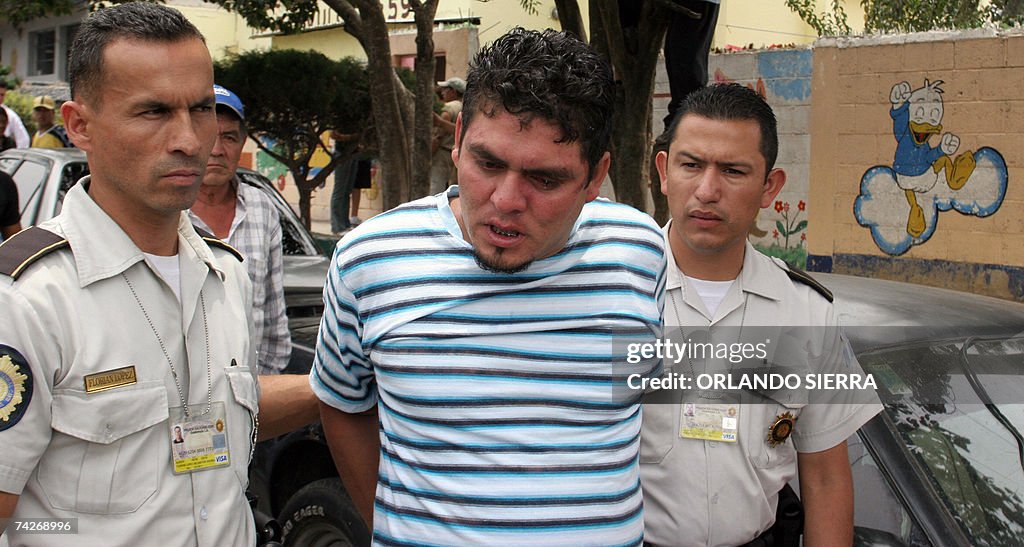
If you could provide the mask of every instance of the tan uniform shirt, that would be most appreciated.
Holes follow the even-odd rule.
[[[255,545],[254,525],[245,495],[258,395],[253,354],[247,329],[252,293],[242,264],[226,251],[207,247],[183,214],[178,229],[181,301],[143,259],[143,255],[124,232],[91,200],[80,182],[68,192],[61,215],[40,226],[67,238],[71,248],[53,252],[34,264],[17,280],[0,275],[0,294],[5,316],[0,334],[0,350],[19,352],[29,367],[34,390],[18,421],[0,430],[0,490],[21,495],[13,517],[78,518],[78,535],[21,535],[10,525],[3,538],[11,545],[129,545],[194,546]],[[179,475],[172,474],[170,408],[182,406],[162,344],[175,366],[188,366],[187,400],[192,404],[205,404],[211,387],[213,401],[224,403],[230,466]],[[86,392],[85,376],[133,366],[136,381],[110,390]],[[122,274],[127,277],[146,313],[141,310]]]
[[[680,436],[681,406],[677,404],[645,404],[641,446],[641,474],[645,506],[645,541],[657,545],[716,546],[739,545],[752,540],[774,523],[779,490],[797,474],[797,452],[819,452],[840,444],[882,408],[879,404],[810,404],[789,401],[784,404],[740,404],[736,443],[689,439]],[[667,243],[668,269],[666,280],[665,333],[678,326],[708,326],[733,335],[743,326],[791,325],[796,326],[837,326],[832,304],[809,286],[791,281],[782,266],[747,244],[742,271],[712,318],[695,290],[685,282]],[[768,443],[768,430],[777,417],[787,411],[798,418],[791,437],[775,447]],[[852,353],[841,348],[828,358],[838,370],[861,372]],[[705,372],[697,362],[697,374]]]

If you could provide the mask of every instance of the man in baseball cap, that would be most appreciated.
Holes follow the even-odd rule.
[[[55,102],[52,97],[45,95],[34,98],[32,116],[38,129],[33,136],[31,146],[42,148],[57,148],[74,147],[67,135],[64,127],[60,124],[55,124]]]
[[[456,172],[452,158],[452,150],[455,139],[455,122],[462,109],[462,98],[466,89],[466,82],[462,78],[452,77],[444,81],[438,83],[438,92],[444,104],[440,114],[434,114],[434,139],[432,145],[433,154],[431,164],[431,175],[430,194],[436,194],[442,192],[450,185],[456,183]]]
[[[240,251],[253,286],[253,319],[255,330],[253,339],[257,346],[258,367],[261,374],[278,374],[287,366],[291,350],[283,288],[282,234],[279,215],[269,197],[260,190],[239,180],[236,173],[246,138],[244,104],[234,92],[214,84],[218,137],[210,156],[197,199],[189,212],[194,225],[218,237]]]

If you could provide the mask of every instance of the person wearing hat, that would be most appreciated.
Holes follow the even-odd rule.
[[[436,194],[442,192],[451,184],[455,183],[455,172],[451,154],[455,138],[455,121],[462,109],[462,98],[466,88],[466,83],[462,78],[454,77],[438,83],[439,94],[444,104],[440,115],[434,114],[435,133],[432,145],[433,154],[431,166],[431,175],[430,194]]]
[[[282,233],[279,215],[269,197],[260,190],[239,180],[236,172],[246,139],[244,105],[236,94],[221,86],[214,84],[218,137],[208,160],[204,177],[196,200],[189,212],[193,224],[238,249],[245,258],[244,263],[252,283],[254,338],[257,344],[257,358],[260,374],[278,374],[287,366],[291,350],[283,288]]]
[[[70,140],[63,125],[55,123],[55,102],[52,97],[45,95],[34,98],[32,116],[38,128],[32,139],[31,146],[39,148],[62,148],[75,147]]]

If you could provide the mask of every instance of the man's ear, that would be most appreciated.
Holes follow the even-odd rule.
[[[762,194],[760,207],[765,208],[769,207],[773,204],[776,197],[780,192],[785,184],[786,180],[786,175],[785,171],[779,168],[775,168],[767,175]]]
[[[659,175],[660,183],[660,188],[663,195],[668,196],[667,164],[668,160],[668,152],[665,150],[659,150],[655,157],[655,164]]]
[[[64,126],[67,134],[71,141],[80,149],[88,152],[91,148],[91,142],[88,124],[92,113],[87,106],[80,102],[72,101],[65,101],[61,107],[61,114],[64,120]]]
[[[591,179],[588,181],[588,185],[586,191],[586,201],[589,202],[597,198],[600,194],[600,190],[610,168],[610,153],[606,151],[594,167]]]
[[[454,165],[458,165],[460,146],[461,146],[462,128],[462,113],[460,112],[457,116],[455,123],[455,141],[451,153],[451,157]]]

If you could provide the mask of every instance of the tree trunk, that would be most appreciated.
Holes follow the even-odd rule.
[[[583,19],[577,0],[554,0],[562,30],[569,32],[579,37],[582,41],[587,42],[587,37]]]
[[[617,80],[616,111],[612,140],[613,144],[611,175],[617,200],[643,211],[647,211],[645,195],[648,191],[651,144],[651,108],[658,55],[667,27],[668,14],[665,9],[652,0],[644,0],[638,26],[625,33],[620,22],[617,0],[591,0],[592,32],[596,41],[599,32],[605,47],[598,49],[605,51],[612,64]]]
[[[413,10],[417,29],[416,44],[417,48],[415,69],[416,81],[413,127],[412,160],[412,174],[409,200],[416,199],[428,195],[430,186],[430,172],[432,156],[431,147],[433,132],[433,108],[435,101],[435,65],[433,31],[433,21],[439,0],[411,0],[410,4]]]
[[[373,114],[378,141],[383,208],[387,211],[403,202],[403,194],[407,195],[411,179],[411,168],[406,127],[402,114],[401,97],[405,92],[391,65],[391,53],[388,30],[382,6],[378,0],[351,0],[359,10],[362,30],[357,37],[366,52]]]

